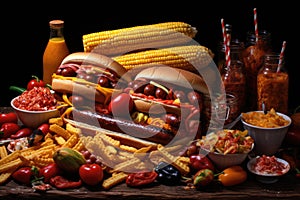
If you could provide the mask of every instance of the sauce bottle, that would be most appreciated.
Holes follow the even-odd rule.
[[[284,65],[284,58],[282,58],[282,62],[283,63],[279,64],[280,55],[275,53],[270,54],[265,54],[264,59],[263,67],[259,70],[257,78],[257,82],[258,110],[262,110],[262,105],[264,102],[266,111],[273,109],[277,112],[283,113],[284,114],[288,114],[288,100],[289,80],[289,76],[287,71]]]
[[[50,84],[51,86],[52,80],[52,74],[55,73],[58,67],[61,63],[64,58],[70,53],[65,40],[64,35],[64,21],[62,20],[53,20],[49,22],[50,30],[50,35],[49,40],[45,49],[43,56],[43,80],[46,84]]]

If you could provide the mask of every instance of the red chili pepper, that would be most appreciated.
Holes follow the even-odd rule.
[[[43,134],[44,135],[46,135],[49,131],[49,126],[51,126],[47,123],[43,123],[45,124],[40,125],[37,129],[41,131]]]
[[[26,137],[30,136],[33,131],[32,129],[27,127],[23,127],[14,134],[10,136],[10,138],[14,139],[23,138],[21,137]]]
[[[58,175],[53,177],[50,180],[50,184],[54,187],[56,187],[58,189],[66,189],[77,188],[81,186],[82,185],[82,181],[80,178],[78,181],[70,180],[62,176]]]
[[[10,122],[9,122],[2,124],[0,131],[0,138],[8,138],[12,135],[16,133],[21,128],[18,124]]]
[[[148,172],[141,172],[133,173],[129,174],[126,180],[126,182],[127,186],[134,187],[138,187],[147,185],[153,183],[156,179],[158,175],[155,171],[152,171]]]
[[[43,182],[48,183],[49,183],[51,178],[56,176],[62,173],[62,172],[55,162],[53,163],[52,163],[44,167],[39,170],[39,177],[44,177]]]
[[[16,114],[17,113],[11,112],[7,113],[4,113],[0,114],[0,125],[1,125],[8,122],[15,123],[19,122],[18,121],[18,118]]]

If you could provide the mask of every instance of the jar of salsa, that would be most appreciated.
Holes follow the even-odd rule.
[[[257,102],[259,111],[260,109],[261,111],[263,102],[267,111],[272,109],[272,107],[276,111],[284,114],[288,114],[288,98],[289,80],[289,76],[287,71],[284,65],[284,58],[282,58],[280,65],[279,62],[280,58],[279,54],[271,53],[273,54],[268,54],[264,56],[263,67],[259,71],[257,77],[257,94],[258,98]]]
[[[242,53],[242,61],[244,64],[245,73],[246,77],[246,89],[248,96],[246,100],[246,106],[247,110],[245,111],[249,111],[257,109],[257,75],[260,68],[262,67],[264,59],[264,56],[272,51],[271,42],[271,36],[270,32],[263,30],[264,31],[260,31],[258,36],[256,39],[256,35],[252,32],[251,31],[247,33],[246,43],[245,44],[245,48]]]

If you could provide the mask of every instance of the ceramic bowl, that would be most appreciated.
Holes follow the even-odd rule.
[[[253,150],[254,154],[257,155],[273,155],[279,150],[291,123],[291,118],[285,114],[279,113],[277,111],[277,115],[282,116],[285,120],[289,121],[287,125],[274,128],[265,128],[258,126],[253,125],[244,121],[243,116],[241,119],[244,129],[248,130],[248,134],[254,139],[255,146]],[[262,113],[264,111],[250,111],[253,112],[258,112]]]
[[[265,183],[274,183],[278,181],[280,177],[287,173],[290,169],[290,166],[288,162],[282,159],[278,158],[276,158],[276,161],[283,164],[284,166],[283,170],[280,171],[280,173],[276,172],[272,173],[268,171],[257,171],[255,167],[257,160],[260,156],[258,156],[249,160],[249,161],[247,164],[247,169],[252,173],[256,175],[256,179],[260,182]]]
[[[16,107],[15,107],[13,102],[19,97],[17,96],[11,100],[11,105],[18,117],[18,118],[22,123],[24,125],[27,127],[33,128],[37,128],[39,126],[43,123],[48,122],[49,119],[55,117],[59,116],[59,111],[56,109],[44,111],[31,111],[20,109]]]

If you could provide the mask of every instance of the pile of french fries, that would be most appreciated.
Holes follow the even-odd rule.
[[[45,135],[43,140],[38,144],[27,148],[10,152],[7,150],[6,146],[0,146],[0,185],[6,183],[17,169],[22,166],[33,166],[41,168],[54,162],[53,157],[54,152],[63,147],[68,147],[78,151],[88,150],[100,160],[103,168],[108,175],[105,178],[102,183],[102,187],[105,189],[109,189],[114,186],[125,181],[129,173],[140,171],[151,171],[161,160],[173,164],[183,174],[187,174],[190,172],[189,163],[189,157],[179,156],[177,152],[182,148],[182,145],[169,146],[165,146],[158,144],[156,148],[152,146],[146,146],[138,148],[124,144],[119,140],[113,138],[107,135],[103,132],[98,131],[93,135],[85,134],[84,131],[64,121],[62,117],[58,117],[49,119],[49,132]]]

